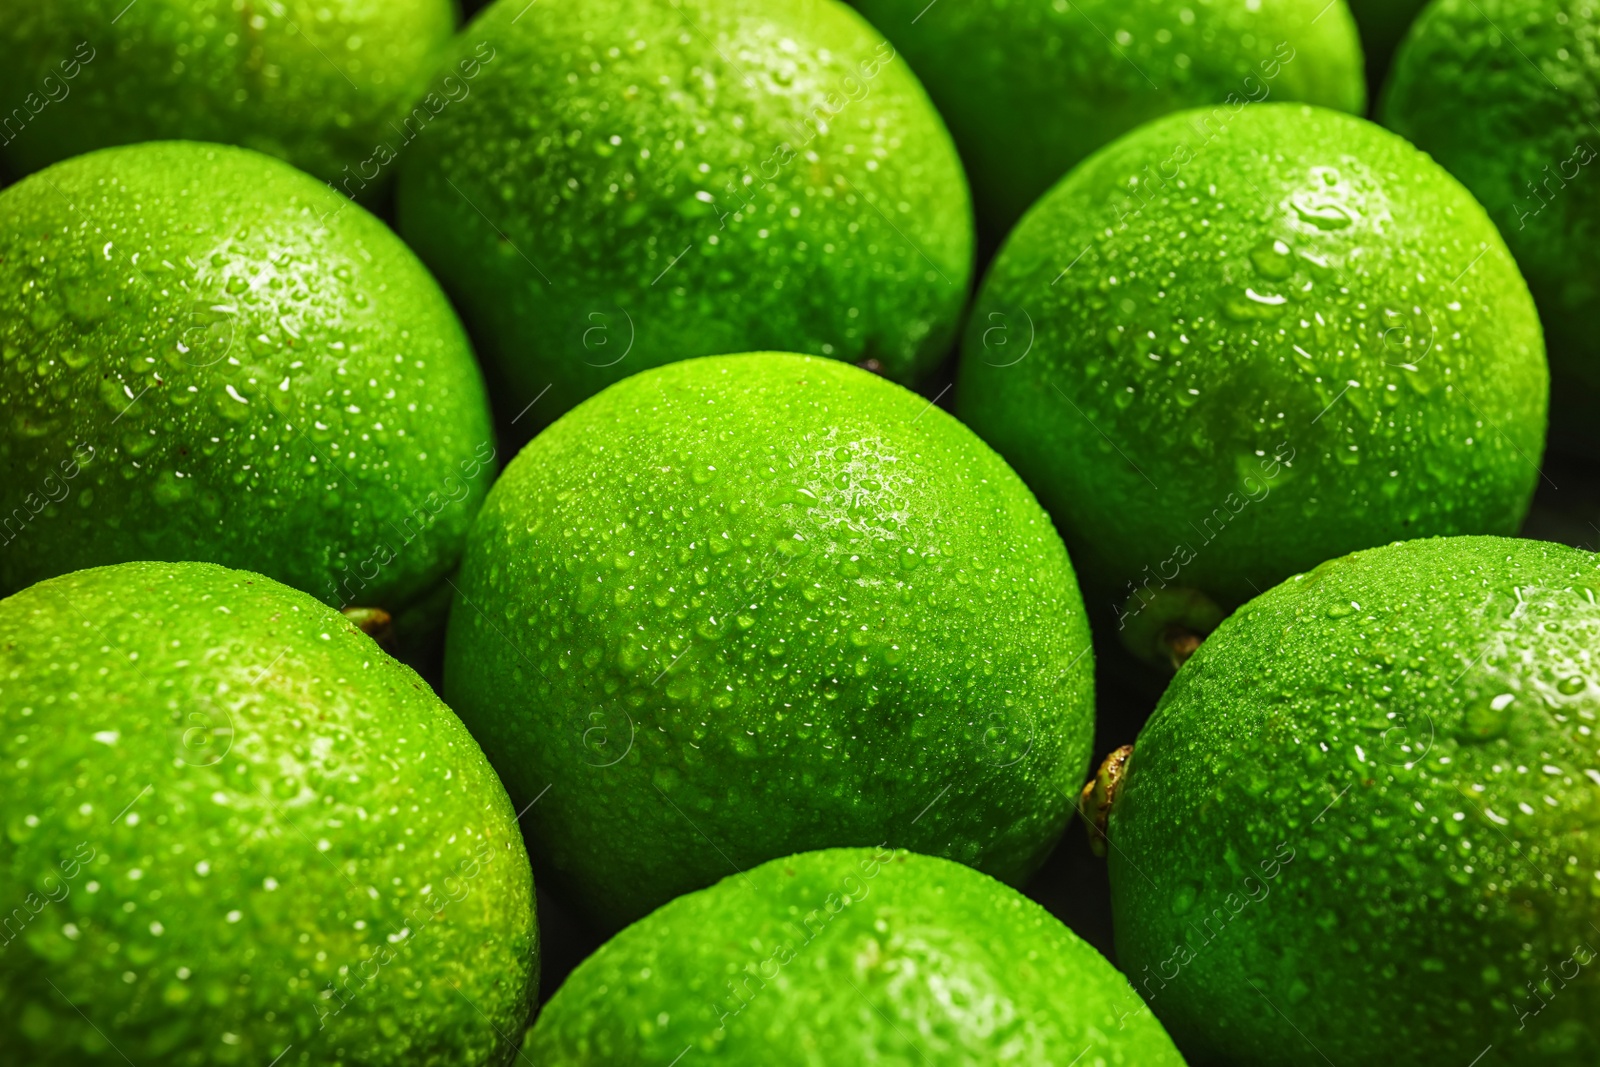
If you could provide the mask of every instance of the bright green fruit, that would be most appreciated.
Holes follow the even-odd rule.
[[[1349,5],[1361,37],[1369,81],[1376,89],[1388,70],[1395,50],[1425,4],[1427,0],[1349,0]]]
[[[446,646],[445,691],[528,814],[530,841],[601,924],[620,925],[732,871],[805,849],[886,842],[951,857],[1018,884],[1040,864],[1062,830],[1090,755],[1093,658],[1073,568],[1047,517],[1012,471],[964,427],[924,399],[860,370],[827,359],[758,354],[698,359],[645,372],[607,389],[547,429],[505,470],[470,535]]]
[[[614,938],[575,970],[545,1007],[524,1048],[533,1063],[625,1067],[674,1061],[793,1067],[845,1064],[1038,1065],[1100,1064],[1106,1067],[1182,1067],[1178,1052],[1120,973],[1043,908],[983,875],[949,861],[881,848],[825,850],[780,858],[673,901]]]
[[[1366,121],[1307,106],[1263,104],[1214,127],[1210,112],[1188,112],[1157,121],[1099,152],[1055,188],[1023,221],[998,256],[979,296],[963,353],[956,407],[968,424],[1008,458],[1053,514],[1087,586],[1113,602],[1134,647],[1150,657],[1174,631],[1208,631],[1220,613],[1281,579],[1345,551],[1429,533],[1514,533],[1533,493],[1545,426],[1547,375],[1538,321],[1526,287],[1489,218],[1453,179],[1407,143]]]
[[[537,941],[529,866],[509,801],[473,739],[430,690],[341,616],[309,597],[254,574],[203,564],[130,563],[52,578],[0,603],[0,729],[0,910],[0,1064],[36,1067],[126,1064],[190,1067],[336,1064],[348,1067],[475,1067],[506,1062],[537,985]]]
[[[13,590],[72,569],[136,559],[197,559],[253,569],[337,604],[399,610],[434,588],[457,562],[469,524],[493,474],[494,442],[484,390],[464,334],[443,294],[413,255],[380,221],[305,175],[258,153],[220,146],[168,141],[106,150],[59,164],[0,193],[0,389],[8,404],[0,444],[0,588]]]
[[[1600,842],[1595,831],[1600,761],[1592,728],[1600,703],[1595,651],[1600,645],[1600,557],[1576,549],[1525,540],[1475,537],[1407,542],[1332,560],[1269,591],[1226,620],[1178,674],[1136,744],[1109,813],[1110,867],[1119,961],[1190,1058],[1238,1065],[1393,1062],[1454,1067],[1518,1064],[1576,1067],[1600,1058],[1600,934],[1592,924],[1600,879]]]
[[[1179,9],[1169,0],[1080,0],[1053,4],[1039,0],[946,0],[933,7],[925,0],[851,0],[902,51],[949,124],[971,177],[978,213],[988,228],[1002,236],[1047,189],[1093,151],[1151,119],[1185,108],[1215,105],[1219,122],[1243,105],[1268,99],[1303,101],[1360,113],[1366,104],[1361,51],[1346,0],[1214,0]]]
[[[1554,407],[1563,435],[1584,451],[1599,451],[1591,412],[1600,392],[1600,333],[1595,326],[1595,308],[1600,302],[1600,178],[1591,167],[1600,151],[1600,13],[1593,5],[1565,0],[1442,0],[1429,8],[1398,57],[1384,101],[1383,122],[1427,151],[1474,193],[1498,225],[1527,278],[1541,312],[1555,378]]]
[[[182,139],[238,144],[280,157],[354,194],[368,192],[398,150],[443,107],[420,99],[432,89],[434,102],[463,92],[461,79],[429,83],[454,26],[451,0],[285,0],[259,5],[233,0],[77,0],[57,3],[0,0],[0,98],[10,112],[0,114],[0,157],[22,174],[101,147],[151,140]]]
[[[505,408],[527,434],[613,381],[669,360],[778,347],[875,365],[896,381],[909,382],[946,353],[966,299],[973,254],[971,207],[961,167],[947,132],[901,56],[855,13],[834,0],[596,0],[498,0],[459,39],[462,57],[485,41],[495,52],[468,99],[452,107],[405,156],[397,195],[400,228],[456,299],[472,331],[509,386]]]

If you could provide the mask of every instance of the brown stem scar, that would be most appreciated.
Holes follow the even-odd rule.
[[[342,615],[348,620],[381,645],[385,644],[393,635],[392,618],[388,611],[378,608],[349,607],[342,610]]]
[[[1167,628],[1163,635],[1163,640],[1174,671],[1181,667],[1198,649],[1204,640],[1204,636],[1180,625],[1174,625]]]
[[[1085,823],[1091,849],[1096,856],[1103,858],[1107,851],[1107,823],[1111,808],[1119,791],[1129,757],[1132,755],[1134,746],[1130,744],[1117,748],[1106,757],[1097,773],[1082,789],[1078,803],[1078,813]]]

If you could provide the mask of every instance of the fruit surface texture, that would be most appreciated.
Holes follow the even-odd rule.
[[[138,559],[193,559],[251,568],[338,605],[401,609],[436,586],[457,562],[469,523],[494,473],[495,444],[485,392],[464,333],[443,294],[409,250],[377,219],[290,166],[254,152],[226,146],[163,142],[108,149],[59,164],[0,193],[0,387],[8,398],[0,445],[0,588],[11,590],[74,569]]]
[[[498,481],[470,537],[447,641],[445,691],[521,804],[528,804],[529,843],[603,925],[621,926],[676,895],[776,856],[839,843],[917,845],[1018,884],[1040,864],[1062,829],[1086,768],[1092,732],[1092,656],[1082,604],[1067,555],[1043,511],[1005,463],[941,409],[878,377],[827,359],[769,353],[700,359],[661,367],[607,389],[534,439]]]
[[[449,0],[286,0],[261,5],[230,0],[79,0],[64,4],[6,0],[0,4],[0,45],[9,59],[0,73],[0,98],[11,111],[0,115],[0,155],[21,174],[94,149],[142,141],[180,139],[237,144],[279,157],[355,195],[371,188],[395,157],[408,123],[419,130],[436,112],[421,100],[431,91],[437,100],[469,90],[429,82],[454,30],[454,10]]]
[[[971,207],[959,160],[943,124],[893,45],[837,0],[683,0],[550,0],[535,7],[504,0],[487,9],[460,37],[461,59],[485,41],[497,57],[483,68],[470,98],[451,106],[405,156],[398,192],[399,227],[457,301],[481,348],[510,389],[507,413],[530,432],[614,381],[665,361],[776,347],[875,365],[896,381],[909,382],[947,352],[967,296],[973,253]]]
[[[1475,194],[1499,227],[1529,283],[1542,315],[1555,382],[1554,407],[1588,443],[1585,452],[1599,452],[1588,413],[1600,391],[1600,333],[1594,328],[1600,309],[1600,185],[1593,165],[1600,151],[1600,51],[1600,15],[1590,3],[1545,1],[1512,3],[1442,0],[1424,13],[1397,59],[1381,110],[1384,123],[1425,150]]]
[[[259,575],[196,563],[131,563],[52,578],[0,603],[0,806],[0,899],[7,913],[0,935],[0,1064],[44,1067],[132,1063],[198,1067],[238,1064],[480,1065],[506,1062],[537,985],[537,943],[529,865],[507,795],[463,725],[419,680],[335,611]]]
[[[1600,997],[1600,936],[1592,926],[1600,858],[1593,824],[1600,756],[1591,727],[1600,703],[1594,655],[1600,644],[1600,556],[1563,546],[1488,536],[1413,541],[1354,553],[1292,578],[1241,608],[1183,666],[1135,745],[1108,819],[1117,954],[1128,975],[1193,1063],[1376,1063],[1401,1046],[1409,1062],[1574,1065],[1594,1062],[1600,1047],[1592,1022]]]
[[[1040,196],[1093,151],[1150,120],[1189,107],[1214,106],[1226,113],[1263,101],[1301,101],[1358,113],[1366,106],[1361,50],[1345,0],[1212,0],[1179,7],[1164,0],[1084,0],[1068,4],[1021,0],[944,0],[931,9],[925,0],[854,0],[856,7],[898,46],[949,124],[970,176],[980,221],[1002,236]]]
[[[684,1053],[707,1062],[795,1067],[848,1063],[1026,1064],[1067,1066],[1072,1061],[1127,1067],[1180,1067],[1183,1062],[1156,1020],[1107,961],[1038,905],[983,874],[949,861],[882,848],[825,850],[777,859],[671,902],[621,933],[575,971],[542,1012],[525,1048],[535,1062],[598,1066],[664,1063]]]
[[[1547,371],[1534,303],[1494,226],[1461,185],[1408,144],[1366,121],[1314,107],[1265,103],[1216,126],[1209,111],[1160,119],[1099,152],[1054,189],[1017,227],[986,278],[965,340],[956,406],[961,417],[1013,464],[1055,518],[1087,588],[1117,605],[1123,627],[1191,593],[1227,610],[1289,575],[1347,551],[1419,535],[1516,532],[1538,478],[1547,404]]]

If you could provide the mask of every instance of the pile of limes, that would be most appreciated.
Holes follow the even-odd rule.
[[[1600,1047],[1600,559],[1600,437],[1587,414],[1600,389],[1600,7],[1579,0],[693,0],[497,0],[465,20],[453,0],[58,0],[6,7],[0,49],[0,557],[0,1066],[983,1065],[1593,1064]]]

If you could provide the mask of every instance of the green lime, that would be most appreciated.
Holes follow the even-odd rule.
[[[496,484],[470,536],[449,626],[445,691],[527,813],[530,845],[602,925],[621,926],[677,895],[768,859],[811,848],[884,843],[945,855],[1018,885],[1039,866],[1063,829],[1091,753],[1093,664],[1086,621],[1069,558],[1045,514],[1012,471],[961,424],[920,396],[838,361],[769,353],[678,362],[622,381],[568,414],[527,446]]]
[[[1594,816],[1600,769],[1591,727],[1600,705],[1594,650],[1600,638],[1600,556],[1562,546],[1487,536],[1410,541],[1334,559],[1263,594],[1226,620],[1178,674],[1135,745],[1109,810],[1110,866],[1118,957],[1131,979],[1190,1059],[1252,1067],[1289,1063],[1389,1063],[1398,1047],[1412,1064],[1578,1066],[1600,1057],[1595,974],[1600,938],[1592,923],[1600,863]]]
[[[1031,204],[1079,162],[1100,147],[1148,121],[1184,108],[1211,106],[1219,124],[1251,104],[1267,100],[1302,101],[1358,113],[1366,106],[1361,51],[1346,0],[1216,0],[1180,7],[1167,0],[942,0],[851,0],[900,49],[949,124],[971,179],[978,213],[988,230],[1002,237]]]
[[[378,219],[286,164],[244,149],[165,141],[103,150],[34,174],[0,194],[0,385],[9,405],[0,436],[0,589],[12,590],[77,568],[140,559],[193,559],[250,568],[336,604],[398,611],[429,593],[455,567],[468,527],[494,473],[495,444],[485,394],[466,338],[445,297],[415,257]]]
[[[1121,975],[1101,956],[1037,904],[972,869],[940,859],[880,848],[826,850],[779,858],[673,901],[619,934],[573,972],[542,1011],[524,1046],[532,1062],[581,1067],[706,1062],[794,1067],[842,1064],[1036,1065],[1073,1063],[1151,1067],[1183,1067],[1168,1036]]]
[[[0,46],[8,60],[0,70],[0,97],[11,110],[0,123],[0,157],[22,174],[94,149],[149,140],[184,139],[237,144],[280,157],[353,195],[371,200],[401,148],[455,98],[463,98],[471,87],[458,71],[434,71],[453,30],[455,15],[451,0],[272,0],[264,5],[232,0],[76,0],[58,3],[7,3],[0,24]]]
[[[45,1067],[116,1064],[437,1067],[506,1063],[537,986],[538,946],[529,863],[505,792],[460,722],[424,685],[334,610],[259,575],[196,563],[130,563],[53,578],[0,602],[0,820],[0,896],[7,913],[0,935],[0,1062]]]
[[[987,277],[968,330],[957,391],[957,411],[1013,464],[1054,517],[1094,598],[1113,607],[1125,641],[1151,659],[1174,653],[1258,590],[1342,552],[1424,534],[1515,533],[1537,482],[1545,425],[1547,373],[1537,315],[1515,264],[1484,210],[1449,175],[1410,145],[1365,120],[1303,105],[1262,104],[1217,127],[1210,112],[1187,112],[1156,121],[1101,151],[1068,176],[1018,225]]]
[[[971,207],[959,159],[938,115],[896,49],[838,0],[545,0],[498,0],[460,38],[458,61],[492,48],[470,97],[451,107],[405,156],[397,196],[400,229],[455,298],[490,364],[504,378],[506,418],[525,436],[613,381],[674,359],[776,347],[869,364],[894,380],[909,383],[947,353],[967,297],[973,254]]]
[[[1590,167],[1600,153],[1600,52],[1600,14],[1592,5],[1561,0],[1442,0],[1427,10],[1398,56],[1382,109],[1384,123],[1417,143],[1472,191],[1494,219],[1528,280],[1543,321],[1554,376],[1552,444],[1591,454],[1600,452],[1590,411],[1600,394],[1600,338],[1595,329],[1595,309],[1600,300],[1600,253],[1593,238],[1600,225],[1600,188]]]

